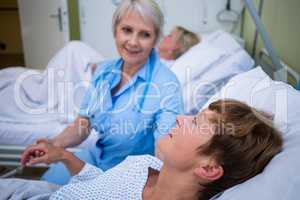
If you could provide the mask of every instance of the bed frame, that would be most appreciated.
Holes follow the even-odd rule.
[[[12,177],[18,174],[22,174],[24,167],[20,164],[21,156],[22,152],[24,151],[26,147],[24,146],[1,145],[0,145],[0,166],[10,169],[11,170],[3,174],[0,174],[0,178],[5,178]],[[48,168],[48,166],[44,164],[38,164],[30,167],[35,168],[44,168],[44,169]],[[77,148],[68,148],[67,150],[73,153],[77,152],[81,149]]]
[[[286,77],[287,79],[286,83],[287,81],[291,85],[296,89],[300,91],[300,74],[297,72],[291,67],[285,63],[281,60],[280,61],[280,62],[283,67],[283,69],[277,70],[274,66],[270,61],[271,59],[269,55],[269,54],[265,48],[264,48],[262,49],[261,49],[258,55],[258,57],[256,61],[257,65],[260,65],[262,68],[272,79],[277,80],[281,80]]]

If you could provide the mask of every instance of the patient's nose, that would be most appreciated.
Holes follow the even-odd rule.
[[[193,116],[182,115],[179,115],[176,117],[176,121],[179,126],[182,126],[187,123],[193,119]]]

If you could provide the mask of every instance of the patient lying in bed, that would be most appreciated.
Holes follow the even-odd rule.
[[[176,26],[170,33],[161,40],[158,47],[158,51],[161,59],[163,63],[164,63],[169,67],[171,67],[175,60],[177,59],[186,52],[192,47],[197,44],[201,41],[199,37],[194,33],[180,26]]]
[[[176,127],[170,133],[159,140],[156,149],[156,154],[158,158],[147,155],[141,156],[130,156],[116,167],[104,172],[80,160],[72,154],[61,148],[56,147],[47,141],[41,141],[37,144],[30,147],[23,153],[22,160],[23,165],[32,165],[38,163],[51,163],[60,161],[64,163],[73,177],[68,185],[59,188],[52,185],[46,185],[42,194],[34,193],[35,199],[82,199],[134,199],[196,199],[206,200],[226,189],[247,180],[261,172],[272,158],[282,149],[282,138],[266,115],[242,103],[232,100],[220,100],[210,104],[208,108],[195,116],[178,116]],[[6,196],[18,195],[14,191],[20,191],[12,186],[9,190],[3,190]],[[0,181],[0,187],[12,182],[17,180],[4,179]],[[31,194],[27,191],[22,198],[29,198]]]

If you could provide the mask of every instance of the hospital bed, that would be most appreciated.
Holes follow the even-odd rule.
[[[247,200],[258,199],[271,200],[294,199],[298,199],[300,194],[299,192],[300,182],[299,174],[300,162],[299,158],[300,150],[300,92],[293,89],[290,85],[280,82],[271,79],[284,80],[282,69],[286,73],[287,77],[291,77],[293,85],[296,89],[300,90],[300,75],[281,60],[276,61],[276,65],[270,63],[270,60],[277,60],[276,56],[270,54],[266,49],[262,49],[259,53],[257,62],[259,66],[247,72],[241,73],[237,73],[224,81],[218,90],[208,99],[200,109],[205,108],[211,102],[221,98],[233,98],[247,103],[250,105],[273,114],[276,127],[282,132],[284,140],[285,141],[283,151],[280,153],[271,161],[263,172],[257,176],[224,192],[217,195],[214,199],[219,200],[241,200],[239,199]],[[20,151],[14,151],[19,147],[12,147],[12,149],[3,149],[6,151],[0,151],[0,162],[10,159],[15,159],[14,163],[8,163],[17,167]],[[181,79],[181,83],[185,86],[185,79]]]
[[[22,172],[23,168],[20,164],[20,157],[27,144],[31,144],[35,142],[36,139],[41,137],[41,131],[44,137],[47,133],[47,137],[52,137],[57,134],[63,130],[65,126],[59,122],[55,122],[42,124],[35,124],[33,128],[31,124],[19,124],[1,123],[0,121],[1,132],[7,134],[7,144],[0,144],[0,166],[6,166],[12,169],[12,170],[1,176],[6,177],[10,177]],[[269,55],[263,48],[259,54],[258,61],[264,70],[268,73],[270,77],[276,77],[276,71],[273,66],[269,62]],[[222,75],[229,79],[242,72],[249,68],[244,68],[237,70],[230,65],[226,66],[226,62],[219,61],[223,66],[225,65],[227,71],[231,69],[233,73],[225,73]],[[282,62],[283,65],[296,82],[294,85],[299,85],[300,76],[290,67]],[[97,139],[97,132],[92,132],[89,140],[85,141],[81,146],[82,147],[91,145],[91,142],[95,142]],[[30,135],[26,138],[25,144],[13,144],[21,134],[24,136],[27,134]],[[251,68],[253,64],[253,61],[248,59],[247,55],[241,54],[244,55],[239,57],[245,60],[249,63],[244,62]],[[212,35],[212,41],[215,41],[217,36],[224,34],[221,32],[217,32]],[[235,53],[234,60],[237,61],[239,51],[243,53],[239,46],[238,51],[233,53]],[[217,67],[215,69],[211,69],[208,71],[215,75]],[[43,168],[47,168],[47,165],[38,165],[34,167]],[[212,96],[220,90],[218,90],[210,94],[212,95],[207,96],[208,100]],[[214,58],[218,59],[223,57],[222,56],[218,56],[218,52],[217,51]],[[225,86],[227,82],[222,78],[219,79]],[[69,149],[74,152],[80,150],[77,148]],[[11,134],[12,132],[8,130],[14,130],[16,134]],[[210,76],[208,72],[205,72],[206,76]],[[199,54],[199,47],[195,47],[198,51]],[[230,63],[231,59],[228,59],[227,62]],[[216,79],[212,79],[212,80],[216,82]],[[196,81],[197,85],[200,81]],[[206,46],[205,50],[209,49]],[[202,102],[204,105],[207,102]],[[193,51],[189,52],[193,54]],[[242,67],[238,65],[234,66]],[[244,67],[246,65],[241,65]]]
[[[260,20],[252,0],[245,0],[246,6],[266,47],[260,50],[257,62],[261,66],[247,72],[234,77],[216,94],[209,100],[203,108],[207,107],[209,103],[221,98],[229,98],[238,100],[246,103],[258,109],[273,114],[275,127],[280,131],[284,140],[284,146],[282,151],[272,159],[263,172],[249,180],[243,183],[233,187],[215,196],[213,199],[222,200],[237,200],[241,199],[246,200],[258,199],[271,200],[294,199],[299,199],[300,192],[299,191],[300,184],[299,173],[300,162],[299,158],[300,150],[300,91],[299,74],[281,60],[277,55]],[[293,83],[294,89],[291,85],[284,83],[293,78]],[[273,81],[270,77],[274,79],[280,81]]]
[[[273,117],[274,124],[281,134],[284,140],[284,144],[282,152],[275,156],[261,173],[247,181],[231,188],[216,196],[215,199],[220,200],[237,200],[241,199],[246,200],[258,199],[269,200],[298,199],[300,194],[299,189],[300,184],[299,173],[300,162],[299,158],[300,150],[300,92],[288,84],[281,81],[274,81],[263,71],[269,67],[268,66],[259,66],[247,72],[235,76],[218,92],[204,105],[202,109],[206,108],[210,103],[217,100],[226,98],[238,100],[246,103],[257,109],[271,114]],[[300,77],[298,73],[296,77]]]
[[[241,73],[233,77],[225,84],[223,88],[211,97],[201,109],[206,108],[209,103],[221,98],[230,98],[242,101],[258,109],[271,113],[274,117],[274,122],[276,126],[282,134],[285,141],[283,151],[274,157],[263,172],[257,176],[243,183],[233,187],[218,195],[213,199],[220,200],[232,199],[235,200],[242,199],[246,200],[259,199],[270,200],[293,199],[297,199],[299,193],[297,189],[300,184],[299,174],[300,160],[298,159],[300,151],[300,92],[295,90],[289,85],[285,83],[272,80],[264,71],[268,71],[273,76],[275,71],[272,65],[266,64],[266,59],[270,59],[263,49],[259,61],[261,65],[247,72]],[[14,175],[22,170],[19,164],[20,155],[24,148],[12,146],[7,146],[0,149],[0,162],[8,166],[17,168],[4,175],[6,177]],[[298,81],[295,85],[299,84],[299,80],[300,75],[292,70],[288,65],[283,65],[287,68],[287,72]],[[45,168],[45,165],[39,165],[35,167]]]
[[[174,62],[171,68],[177,76],[183,87],[185,109],[186,113],[198,112],[196,111],[232,77],[237,74],[244,72],[252,68],[254,64],[253,60],[239,44],[233,39],[231,35],[223,31],[217,31],[204,36],[201,43],[191,49]],[[33,143],[40,138],[51,138],[60,133],[66,127],[69,122],[64,119],[69,116],[62,115],[62,119],[59,114],[58,120],[53,120],[53,115],[50,116],[46,115],[36,119],[31,119],[30,115],[24,115],[23,120],[27,123],[13,122],[0,122],[0,166],[3,165],[17,168],[19,170],[14,170],[12,174],[16,173],[21,169],[19,161],[21,153],[26,146]],[[68,62],[56,61],[60,59],[55,58],[50,62],[49,66],[74,65],[72,63],[76,62],[77,66],[77,73],[86,74],[86,69],[80,67],[88,64],[96,59],[97,55],[78,42],[72,42],[67,49],[80,47],[81,51],[66,57],[76,57],[76,61],[73,61],[74,58],[70,58]],[[205,95],[206,99],[196,99],[197,104],[188,101],[189,98],[187,90],[191,90],[196,91],[195,88],[200,83],[205,83],[204,87],[197,87],[198,95]],[[93,131],[89,137],[80,147],[86,147],[94,144],[98,137],[97,133]],[[180,75],[187,69],[193,70],[193,77],[184,77]],[[83,60],[78,60],[79,54],[83,57],[94,54],[93,58]],[[65,73],[75,81],[81,77],[75,74],[68,75],[69,71]],[[58,57],[64,56],[65,54],[58,53]],[[45,119],[37,124],[35,121]],[[84,56],[81,52],[84,51]]]
[[[51,138],[62,131],[67,125],[73,121],[75,117],[86,87],[87,87],[91,76],[91,70],[89,63],[102,61],[103,57],[85,44],[78,42],[71,42],[57,53],[49,62],[44,72],[19,67],[9,68],[0,71],[0,89],[2,101],[0,116],[0,145],[21,145],[26,146],[33,143],[39,138]],[[68,84],[77,84],[78,82],[80,87],[73,93]],[[89,142],[82,145],[89,146]],[[96,135],[92,134],[91,138]],[[16,91],[20,91],[18,94]]]
[[[5,91],[1,95],[8,95],[7,100],[2,96],[2,105],[0,125],[0,166],[6,166],[13,170],[4,176],[12,176],[21,171],[20,160],[21,154],[26,146],[33,143],[40,138],[51,138],[60,133],[72,120],[75,116],[75,108],[77,108],[82,95],[76,93],[75,99],[72,99],[71,104],[67,101],[71,94],[64,90],[58,92],[51,103],[56,104],[51,108],[57,108],[37,116],[36,113],[29,114],[18,108],[15,102],[10,99],[15,99],[13,91],[19,77],[25,77],[20,89],[25,95],[24,96],[39,106],[44,105],[48,106],[47,97],[49,88],[48,77],[51,77],[52,82],[57,83],[81,82],[83,86],[89,82],[91,75],[91,69],[88,64],[101,61],[103,57],[88,46],[78,42],[72,42],[58,52],[48,64],[44,72],[18,67],[5,69],[0,71],[0,89]],[[94,145],[98,137],[97,133],[93,131],[90,135],[78,148]],[[38,165],[38,167],[47,167],[44,165]],[[79,51],[73,51],[74,48],[81,50]]]
[[[185,54],[176,60],[172,69],[178,77],[183,87],[185,110],[186,114],[192,114],[199,111],[207,101],[225,85],[230,79],[238,74],[247,71],[253,67],[254,62],[250,57],[240,46],[233,42],[232,45],[227,45],[226,42],[231,41],[223,38],[229,38],[228,34],[221,31],[218,31],[207,37],[203,43],[194,47]],[[22,127],[22,126],[14,124],[0,124],[0,138],[4,135],[10,137],[4,145],[12,145],[17,139],[25,135],[21,134],[27,132],[30,138],[33,134],[30,133],[36,132],[35,136],[15,145],[21,145],[25,146],[31,143],[37,139],[44,136],[40,134],[49,131],[49,135],[46,137],[52,137],[55,133],[59,133],[65,126],[61,126],[55,123],[53,124],[48,123],[43,125],[39,124],[38,130],[35,126],[30,125]],[[17,155],[21,152],[19,151],[14,151],[20,147],[15,146],[10,149],[11,155],[7,150],[7,146],[2,146],[0,149],[3,149],[1,156],[0,164],[8,164],[7,161],[11,158],[18,159]],[[189,102],[191,99],[187,91],[191,91],[189,90],[200,92],[195,95],[197,96],[206,97],[201,99],[195,99],[196,104],[193,102]],[[187,68],[191,71],[193,76],[187,78],[183,76],[182,70]],[[296,73],[291,73],[298,82],[297,85],[299,85],[299,77]],[[203,59],[199,59],[199,55],[204,55]],[[202,87],[198,88],[199,84],[204,83]],[[262,54],[261,58],[266,55],[266,52]],[[208,57],[207,53],[211,53],[211,57]],[[15,127],[19,127],[18,132]],[[0,145],[3,140],[1,138]],[[204,78],[202,81],[200,77]],[[96,140],[92,140],[93,143]],[[18,133],[13,136],[17,132]]]
[[[0,178],[5,178],[12,177],[18,174],[22,174],[24,167],[20,164],[21,156],[22,152],[24,151],[26,147],[25,146],[5,145],[1,145],[0,148],[0,166],[4,166],[10,169],[10,170],[2,174],[0,174]],[[47,169],[48,167],[47,165],[43,164],[38,164],[31,167],[34,168],[38,168]],[[74,153],[80,151],[80,149],[76,148],[68,148],[67,150]]]

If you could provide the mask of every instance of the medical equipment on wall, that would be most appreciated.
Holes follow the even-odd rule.
[[[287,80],[287,73],[283,66],[282,66],[278,57],[273,47],[266,31],[260,19],[260,16],[257,11],[254,5],[253,0],[243,0],[244,3],[246,8],[249,12],[256,27],[256,30],[260,35],[268,53],[276,69],[278,74],[282,75],[276,80],[280,80],[286,82]],[[232,9],[232,2],[231,0],[227,0],[226,7],[226,9],[218,13],[217,17],[220,22],[227,23],[232,23],[233,27],[232,32],[237,24],[240,18],[240,14]],[[260,5],[261,8],[263,2],[261,0]]]
[[[227,0],[226,7],[226,8],[218,12],[216,17],[218,22],[222,24],[228,24],[232,26],[230,32],[232,32],[236,29],[241,17],[241,13],[232,8],[232,4],[231,0]]]

